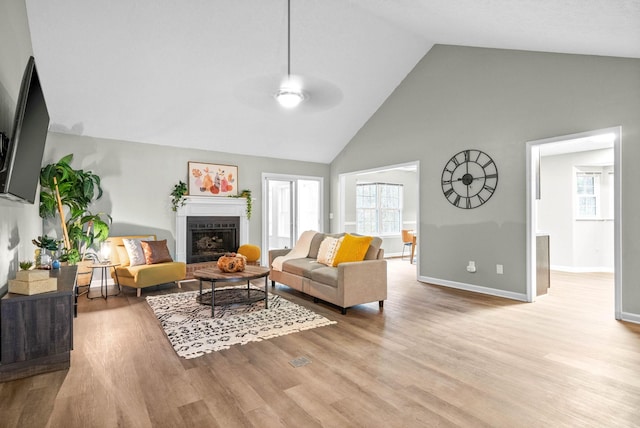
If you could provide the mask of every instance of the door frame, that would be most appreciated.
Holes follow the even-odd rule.
[[[613,127],[531,141],[526,142],[526,237],[527,253],[526,267],[527,271],[526,294],[528,303],[535,301],[536,267],[536,228],[537,222],[536,195],[539,189],[539,150],[541,145],[611,133],[614,134],[613,148],[614,152],[614,285],[615,301],[614,305],[615,319],[620,320],[622,315],[622,289],[621,246],[622,242],[621,219],[621,189],[622,185],[621,174],[621,126]]]
[[[420,177],[420,160],[415,160],[397,164],[386,165],[373,168],[342,173],[338,174],[338,207],[337,230],[341,231],[345,231],[346,203],[345,199],[346,187],[346,180],[348,176],[381,172],[409,167],[415,168],[417,184],[416,185],[417,198],[416,217],[416,224],[415,229],[417,237],[420,237],[420,221],[421,217],[420,188],[421,184]],[[422,240],[418,239],[416,251],[418,255],[416,258],[416,276],[420,271],[420,253],[418,249]]]
[[[324,232],[324,226],[323,218],[324,208],[324,177],[318,176],[309,176],[292,174],[272,173],[263,172],[261,180],[262,182],[262,235],[261,239],[262,243],[262,248],[267,250],[262,255],[261,263],[268,267],[268,235],[269,231],[268,226],[268,221],[267,204],[269,195],[267,183],[269,179],[281,181],[294,181],[293,196],[291,200],[293,220],[295,223],[292,228],[292,234],[294,235],[298,232],[297,227],[298,218],[297,205],[297,180],[311,180],[319,182],[319,217],[320,221],[318,227],[318,232]],[[295,237],[293,241],[295,245]]]

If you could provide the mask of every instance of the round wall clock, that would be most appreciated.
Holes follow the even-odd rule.
[[[496,165],[490,156],[479,150],[470,149],[459,152],[448,161],[442,173],[441,185],[444,195],[450,203],[459,208],[470,209],[481,206],[492,196],[496,189],[498,180],[498,171]]]

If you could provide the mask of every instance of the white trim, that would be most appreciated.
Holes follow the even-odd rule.
[[[536,181],[536,162],[540,147],[545,144],[590,137],[598,135],[610,133],[614,134],[613,148],[614,152],[614,283],[614,312],[616,320],[622,319],[622,243],[621,226],[622,220],[621,211],[621,190],[622,186],[621,173],[622,165],[621,158],[622,154],[621,127],[617,126],[597,130],[561,136],[526,142],[526,243],[527,247],[526,258],[527,279],[526,284],[527,301],[534,301],[535,297],[533,292],[535,288],[536,278],[535,256],[536,252],[536,235],[537,213],[535,209]]]
[[[596,272],[613,273],[616,271],[612,267],[604,266],[591,266],[581,267],[571,266],[555,265],[551,265],[550,269],[554,271],[568,272],[571,273],[585,273]]]
[[[268,194],[269,196],[267,185],[268,180],[288,181],[293,181],[297,184],[298,180],[319,181],[319,221],[318,232],[324,232],[324,177],[320,176],[309,176],[293,174],[272,173],[264,172],[261,174],[262,198],[262,230],[261,245],[263,249],[267,249],[261,255],[261,264],[264,266],[268,265],[268,237],[269,230],[268,225],[269,215],[267,212]],[[297,223],[297,207],[294,207],[293,212],[295,222]],[[291,201],[292,205],[298,196],[295,194]],[[294,233],[299,233],[296,223]]]
[[[640,324],[640,314],[636,314],[625,312],[621,312],[620,320],[633,323]]]
[[[246,212],[246,198],[219,197],[197,196],[186,196],[184,200],[185,204],[177,208],[176,215],[176,235],[175,239],[176,249],[176,261],[186,262],[187,216],[211,216],[240,217],[240,222],[239,245],[245,244],[249,242],[249,222]]]
[[[435,285],[458,289],[472,292],[500,297],[520,301],[527,301],[527,297],[526,294],[513,292],[471,284],[458,282],[430,277],[419,276],[418,281]]]

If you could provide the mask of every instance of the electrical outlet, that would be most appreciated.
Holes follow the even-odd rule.
[[[496,273],[499,274],[503,274],[503,265],[501,264],[497,264],[496,267]]]
[[[474,261],[469,261],[469,263],[466,268],[466,270],[470,273],[475,273],[476,271],[476,266]]]

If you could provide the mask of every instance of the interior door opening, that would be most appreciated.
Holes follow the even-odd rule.
[[[621,314],[620,293],[620,195],[620,128],[616,127],[535,141],[527,142],[527,299],[533,301],[544,292],[545,276],[575,280],[577,274],[589,272],[604,272],[604,274],[590,277],[606,284],[607,272],[613,272],[614,306],[615,317],[619,319]],[[550,255],[546,269],[541,269],[540,258],[548,247]],[[564,277],[561,272],[569,272]]]

